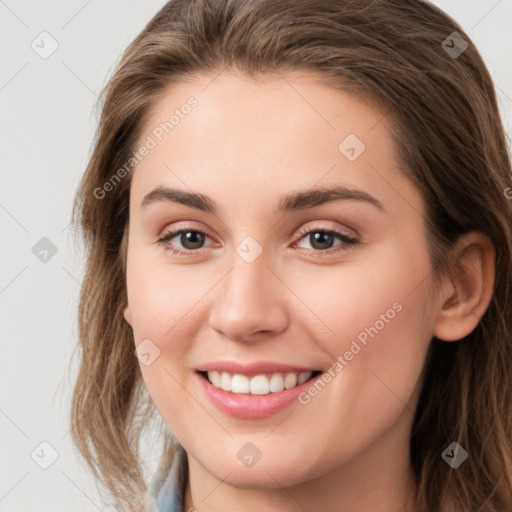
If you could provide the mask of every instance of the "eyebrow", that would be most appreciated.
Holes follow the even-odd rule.
[[[365,202],[374,206],[383,211],[386,211],[380,200],[361,190],[340,186],[333,186],[335,187],[313,189],[305,191],[295,192],[282,196],[279,202],[277,213],[283,213],[308,209],[319,205],[338,200],[352,200]],[[155,189],[144,196],[141,206],[146,207],[153,203],[163,201],[178,203],[202,211],[217,214],[218,210],[214,201],[209,197],[199,193],[195,193],[167,187],[160,186]]]

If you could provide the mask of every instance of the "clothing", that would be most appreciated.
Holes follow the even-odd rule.
[[[162,460],[153,477],[144,500],[144,512],[184,512],[184,499],[188,476],[188,463],[185,450],[181,446],[177,446],[175,451]]]

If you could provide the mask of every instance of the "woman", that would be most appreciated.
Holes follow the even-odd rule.
[[[471,40],[455,22],[428,2],[349,0],[260,1],[177,1],[168,2],[130,45],[107,86],[96,145],[76,198],[76,221],[84,231],[88,254],[80,304],[81,365],[73,399],[73,437],[79,449],[120,510],[293,510],[450,512],[511,510],[512,504],[512,333],[512,240],[511,165],[491,78]],[[140,434],[156,411],[167,427],[159,465],[147,490],[140,457]]]

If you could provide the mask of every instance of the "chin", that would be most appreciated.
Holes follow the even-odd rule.
[[[207,463],[203,464],[206,469],[218,479],[223,482],[236,488],[245,489],[264,490],[279,489],[283,487],[288,487],[300,484],[315,477],[315,475],[308,474],[308,469],[303,466],[299,466],[297,462],[291,459],[276,455],[268,457],[264,462],[263,457],[252,467],[246,467],[237,459],[217,459],[211,464]],[[302,468],[299,472],[298,467]]]

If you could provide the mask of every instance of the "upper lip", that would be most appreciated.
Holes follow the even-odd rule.
[[[231,374],[239,374],[247,376],[253,376],[266,373],[291,373],[313,372],[318,370],[310,368],[267,361],[261,361],[244,364],[232,361],[215,361],[198,366],[197,371],[203,372],[214,371],[227,372]]]

